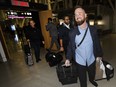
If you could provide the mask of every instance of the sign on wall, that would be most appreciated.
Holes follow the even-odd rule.
[[[29,7],[29,3],[24,1],[16,0],[11,0],[11,4],[17,6]]]

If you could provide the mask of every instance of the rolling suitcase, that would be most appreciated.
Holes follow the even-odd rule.
[[[63,62],[59,64],[58,64],[56,68],[57,76],[62,85],[73,84],[73,83],[77,83],[77,79],[78,75],[77,71],[76,64],[72,63],[71,66],[66,67],[65,65],[64,67],[64,62]]]
[[[26,64],[30,66],[34,64],[33,59],[32,53],[31,50],[30,44],[24,44],[24,47],[25,59]]]

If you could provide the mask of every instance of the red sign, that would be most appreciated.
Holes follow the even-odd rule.
[[[16,0],[11,0],[12,5],[18,6],[29,7],[29,3],[27,2]]]

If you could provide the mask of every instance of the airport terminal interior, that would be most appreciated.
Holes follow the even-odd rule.
[[[116,87],[116,57],[116,5],[116,1],[114,0],[62,0],[9,0],[9,1],[11,5],[6,1],[8,0],[0,0],[0,16],[1,14],[0,21],[0,87],[80,87],[79,79],[77,79],[77,83],[70,84],[66,85],[62,85],[59,81],[57,76],[56,69],[57,66],[50,67],[48,63],[49,62],[46,62],[45,56],[48,51],[45,49],[48,48],[50,44],[50,40],[51,40],[47,31],[45,31],[45,26],[47,22],[47,17],[52,17],[56,23],[58,22],[62,22],[62,18],[65,13],[70,15],[68,16],[72,17],[71,19],[72,24],[73,22],[73,9],[76,4],[84,6],[84,7],[87,11],[88,15],[88,21],[92,27],[93,26],[96,25],[98,29],[98,34],[103,51],[103,60],[107,61],[113,66],[114,70],[114,77],[112,78],[108,81],[105,79],[97,81],[96,82],[98,83],[98,87]],[[26,63],[25,59],[25,55],[23,47],[23,41],[26,37],[22,34],[21,36],[18,34],[17,27],[23,28],[22,27],[27,24],[30,19],[34,19],[37,22],[41,29],[46,43],[45,43],[44,47],[42,44],[40,51],[40,55],[41,59],[42,60],[37,63],[35,59],[35,56],[32,48],[32,51],[34,64],[32,66],[28,66]],[[95,87],[88,81],[87,83],[88,87]],[[57,53],[56,48],[54,44],[52,51]],[[62,62],[66,60],[65,55],[66,54],[62,53],[63,58]],[[21,4],[16,4],[16,2],[18,2]]]
[[[23,51],[20,47],[21,46],[17,45],[18,47],[16,48],[15,46],[11,51],[12,58],[7,62],[3,63],[4,62],[0,62],[0,87],[80,87],[79,84],[79,80],[78,83],[66,85],[62,85],[59,81],[57,77],[56,70],[56,66],[52,67],[49,66],[45,59],[45,54],[48,52],[43,48],[41,48],[41,57],[42,61],[41,61],[38,63],[37,64],[34,60],[34,64],[33,66],[29,66],[25,64],[24,56],[24,52]],[[116,52],[116,34],[109,34],[107,35],[102,37],[101,40],[102,45],[104,54],[104,60],[109,61],[107,62],[111,63],[114,68],[114,77],[109,81],[106,80],[106,79],[98,81],[97,81],[99,86],[97,87],[115,87],[116,83],[116,71],[115,73],[116,65]],[[89,81],[88,83],[88,87],[94,87]]]

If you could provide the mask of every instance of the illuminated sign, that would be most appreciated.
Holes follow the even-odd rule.
[[[17,6],[29,7],[29,3],[27,2],[16,0],[11,0],[11,4]]]
[[[30,12],[17,12],[11,11],[7,11],[6,13],[8,18],[14,19],[15,18],[21,18],[19,19],[28,18],[32,18],[32,13]]]

